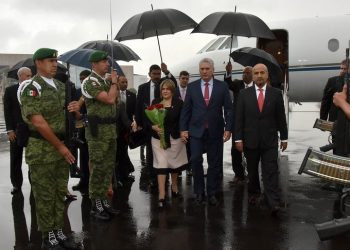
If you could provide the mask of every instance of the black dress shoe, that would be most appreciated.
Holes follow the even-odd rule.
[[[229,184],[232,186],[239,186],[244,185],[245,182],[244,178],[240,177],[234,177],[233,180],[229,181]]]
[[[13,187],[11,191],[11,194],[15,194],[19,192],[20,190],[21,189],[17,187]]]
[[[105,211],[111,215],[116,215],[120,214],[120,211],[116,209],[115,209],[110,205],[109,204],[107,200],[103,200],[102,202],[103,208]]]
[[[279,206],[274,206],[271,210],[271,216],[277,216],[277,214],[281,211],[281,207]]]
[[[171,191],[172,197],[173,198],[178,199],[182,199],[183,197],[181,193],[177,192],[175,192]]]
[[[248,197],[248,201],[249,205],[253,205],[254,206],[259,204],[260,202],[260,195],[251,195]]]
[[[196,196],[196,200],[195,198],[197,205],[205,205],[206,201],[205,203],[205,198],[204,194],[197,194]]]
[[[72,237],[67,237],[62,231],[62,229],[58,229],[56,233],[56,238],[61,246],[65,249],[80,249],[80,244],[76,243]]]
[[[193,175],[192,170],[186,170],[186,176],[192,176]]]
[[[129,174],[127,178],[128,181],[133,182],[135,181],[135,176],[131,174]]]
[[[111,219],[111,215],[103,208],[102,201],[100,199],[96,199],[95,203],[92,208],[90,212],[90,215],[94,218],[98,220],[105,221],[109,221]]]
[[[72,194],[68,193],[65,195],[66,200],[64,201],[72,201],[77,200],[77,195]]]
[[[210,205],[215,206],[219,203],[218,202],[215,196],[213,195],[211,196],[210,196],[208,200]]]
[[[158,208],[163,209],[161,208],[165,208],[166,205],[165,200],[166,199],[159,199],[158,204]]]

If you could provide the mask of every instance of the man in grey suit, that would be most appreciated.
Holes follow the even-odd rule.
[[[213,78],[214,64],[212,60],[208,58],[203,58],[199,64],[199,68],[201,79],[193,82],[188,85],[184,104],[181,114],[180,123],[181,138],[185,143],[190,138],[191,159],[190,159],[194,180],[194,191],[197,203],[201,204],[205,204],[205,186],[203,168],[203,151],[206,150],[207,155],[208,167],[206,189],[210,205],[216,205],[217,201],[216,194],[219,190],[220,178],[222,168],[223,150],[223,143],[229,140],[231,136],[232,116],[232,104],[227,84]]]
[[[260,193],[260,187],[258,165],[261,160],[261,165],[264,188],[264,194],[273,214],[275,214],[279,211],[280,197],[278,185],[278,131],[280,134],[281,143],[280,148],[284,151],[287,147],[288,132],[285,113],[283,98],[280,90],[266,85],[269,77],[267,67],[263,64],[256,64],[253,69],[253,80],[255,85],[241,91],[239,95],[235,117],[235,142],[237,150],[244,153],[247,160],[247,165],[249,182],[248,186],[249,204],[256,204],[259,199]]]

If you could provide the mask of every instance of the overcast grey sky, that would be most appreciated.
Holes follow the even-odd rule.
[[[0,53],[32,53],[39,47],[49,47],[57,49],[60,54],[77,47],[86,41],[105,39],[110,32],[110,25],[109,12],[110,0],[1,0],[0,7],[1,11],[0,20]],[[350,14],[350,0],[344,0],[231,0],[130,0],[124,1],[112,0],[113,38],[124,22],[133,15],[149,10],[152,2],[155,9],[164,8],[174,8],[182,11],[193,18],[196,22],[200,22],[203,18],[213,12],[220,11],[234,11],[234,6],[237,5],[237,11],[257,15],[266,22],[304,17],[327,16]],[[170,66],[179,62],[184,58],[190,57],[209,41],[215,37],[214,35],[194,34],[190,35],[190,30],[171,35],[161,36],[160,40],[164,61]],[[135,73],[146,74],[149,66],[154,63],[160,63],[156,38],[148,38],[144,40],[123,41],[123,43],[132,48],[143,60],[131,64],[135,65]],[[343,29],[348,32],[349,23]],[[119,64],[128,64],[123,62]]]

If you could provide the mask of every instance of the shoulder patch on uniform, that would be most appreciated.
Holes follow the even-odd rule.
[[[21,103],[21,99],[20,97],[24,95],[25,96],[33,96],[31,97],[41,96],[41,90],[42,88],[40,84],[30,79],[28,80],[26,80],[21,83],[17,91],[17,98],[20,104],[23,104]]]
[[[81,84],[81,92],[84,97],[91,99],[93,99],[93,97],[87,93],[86,89],[86,85],[87,83],[90,79],[90,77],[86,77],[88,78],[85,78]]]
[[[90,75],[89,80],[91,80],[92,85],[95,86],[101,86],[101,85],[98,80],[97,78],[91,76]]]

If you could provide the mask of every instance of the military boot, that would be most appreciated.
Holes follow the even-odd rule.
[[[90,215],[99,220],[107,221],[111,219],[111,217],[109,213],[103,208],[102,201],[100,199],[96,199],[94,204],[90,213]]]
[[[108,214],[113,215],[117,215],[121,212],[119,210],[115,209],[109,204],[108,199],[107,201],[106,199],[102,201],[102,204],[104,209]]]
[[[71,237],[67,237],[63,232],[62,229],[58,229],[56,233],[56,238],[58,241],[60,245],[66,249],[80,249],[80,245],[74,241],[75,240]]]
[[[41,250],[65,250],[59,244],[58,240],[57,240],[53,231],[49,231],[47,235],[47,236],[44,237],[42,241]]]

